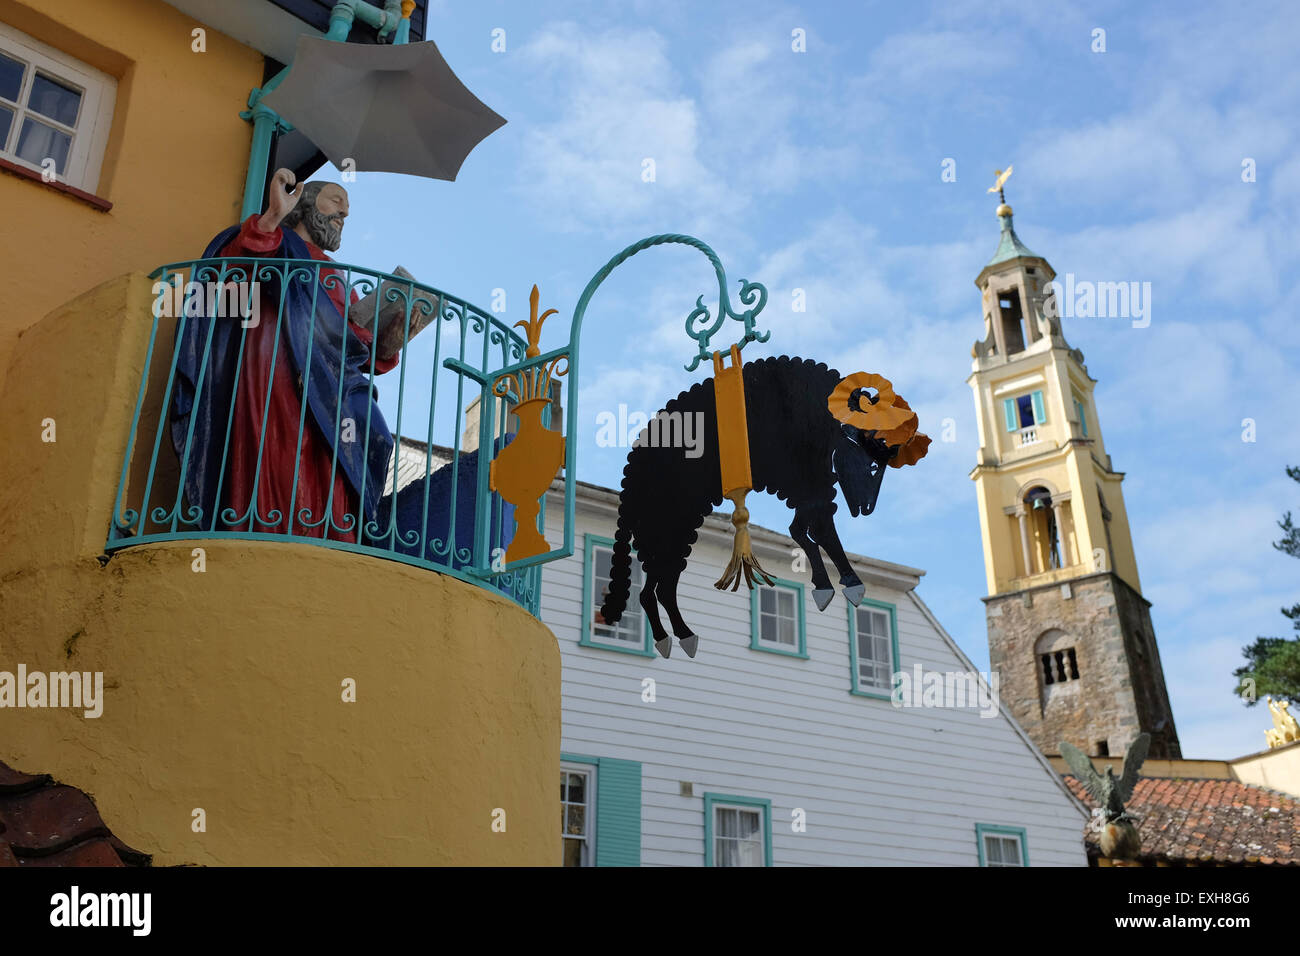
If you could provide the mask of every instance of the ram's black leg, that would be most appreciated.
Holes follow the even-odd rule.
[[[865,589],[863,583],[853,569],[845,553],[833,521],[834,507],[833,502],[829,508],[817,510],[813,516],[812,531],[821,547],[825,549],[840,573],[840,582],[843,587],[846,599],[855,606],[859,605],[864,595]]]
[[[791,536],[803,550],[809,561],[814,588],[813,597],[819,611],[825,610],[835,594],[819,548],[816,543],[809,534],[810,518],[810,509],[805,506],[798,506],[795,511],[795,516],[789,529]]]
[[[659,579],[657,574],[647,569],[645,580],[642,586],[639,600],[650,624],[656,649],[665,658],[669,657],[671,651],[672,639],[665,629],[660,616],[656,594]]]
[[[678,605],[677,596],[678,583],[683,569],[679,568],[673,572],[664,575],[659,581],[655,589],[658,600],[667,612],[674,633],[688,657],[693,658],[697,650],[699,638],[684,621]]]

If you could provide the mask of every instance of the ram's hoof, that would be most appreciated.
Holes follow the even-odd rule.
[[[683,650],[689,658],[694,659],[698,647],[699,639],[698,635],[691,633],[689,636],[678,639]]]
[[[831,602],[835,594],[834,588],[826,588],[824,589],[815,589],[813,592],[813,597],[819,611],[824,611]]]
[[[847,600],[855,607],[859,606],[864,596],[865,588],[863,584],[858,584],[844,587],[844,594]]]
[[[669,658],[671,652],[672,642],[671,635],[662,639],[657,640],[654,642],[656,649],[663,658]]]

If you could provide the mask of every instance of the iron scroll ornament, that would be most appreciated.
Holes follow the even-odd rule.
[[[771,333],[755,330],[756,318],[766,305],[768,294],[765,285],[744,279],[740,280],[739,299],[742,304],[751,307],[740,313],[731,307],[727,291],[727,278],[719,257],[706,243],[694,237],[682,234],[661,234],[643,239],[627,247],[608,261],[592,278],[584,290],[575,309],[573,323],[573,337],[575,341],[588,303],[595,290],[616,267],[637,253],[653,246],[672,243],[688,245],[702,252],[713,266],[718,282],[718,309],[715,317],[703,301],[703,294],[697,297],[695,307],[685,319],[685,329],[688,336],[698,343],[698,352],[684,369],[694,371],[701,361],[711,358],[710,340],[728,318],[741,322],[744,327],[743,336],[735,343],[739,348],[752,341],[767,342]]]

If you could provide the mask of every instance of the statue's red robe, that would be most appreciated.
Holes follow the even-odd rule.
[[[247,329],[232,422],[224,504],[241,517],[248,511],[256,481],[256,515],[249,515],[237,525],[217,524],[232,530],[301,535],[357,542],[360,520],[359,497],[337,465],[332,468],[332,447],[309,412],[303,419],[297,372],[285,340],[276,351],[277,301],[267,294],[260,300],[260,324]],[[266,256],[279,249],[283,231],[263,232],[255,227],[256,213],[244,221],[237,236],[221,249],[219,256]],[[347,276],[338,270],[320,268],[321,279],[333,274],[339,281],[324,289],[342,315]],[[397,354],[387,359],[375,358],[375,373],[386,373],[398,364]],[[369,349],[373,335],[350,320],[351,331]],[[318,246],[306,241],[313,259],[332,261]],[[358,441],[364,439],[365,423],[357,422]],[[274,510],[282,516],[278,524],[266,520]],[[295,450],[298,454],[297,487],[294,493]],[[301,450],[297,442],[302,422]],[[355,291],[351,292],[352,302],[359,300]],[[265,433],[262,416],[266,408]],[[328,511],[331,520],[322,521]]]

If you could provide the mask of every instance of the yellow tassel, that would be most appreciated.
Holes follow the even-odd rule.
[[[752,545],[748,527],[749,513],[744,504],[749,488],[737,488],[726,495],[734,504],[732,523],[735,530],[733,544],[733,555],[721,578],[714,584],[715,588],[736,591],[742,578],[751,590],[754,586],[755,577],[764,580],[770,586],[777,582],[759,564],[752,552]]]

